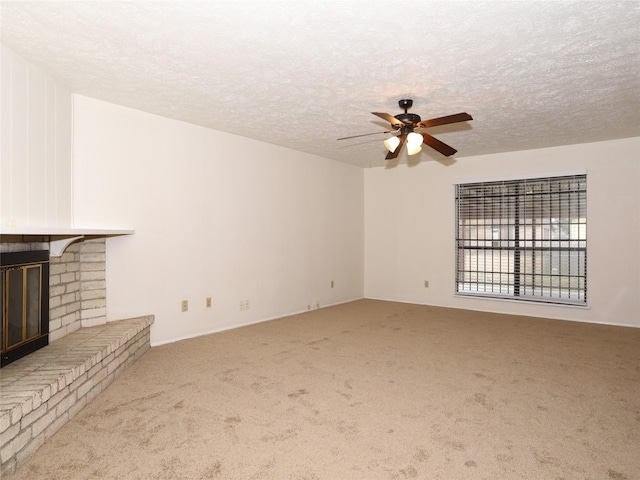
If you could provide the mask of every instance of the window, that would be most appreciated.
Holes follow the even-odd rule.
[[[586,194],[587,183],[585,174],[556,177],[460,184],[456,185],[456,292],[460,294],[556,303],[586,305],[587,293],[586,264]]]

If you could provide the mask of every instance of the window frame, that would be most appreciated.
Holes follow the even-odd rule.
[[[459,296],[587,307],[587,171],[493,179],[460,181],[455,183],[455,265],[454,294]]]

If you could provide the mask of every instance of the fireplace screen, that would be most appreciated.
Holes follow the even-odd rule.
[[[0,328],[0,336],[2,341],[1,356],[1,364],[4,366],[48,344],[49,318],[49,263],[47,251],[30,251],[1,254],[0,281],[2,321]]]

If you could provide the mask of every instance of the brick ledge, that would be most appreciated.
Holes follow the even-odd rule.
[[[10,474],[35,452],[40,445],[111,382],[115,376],[149,349],[149,329],[155,318],[151,315],[80,329],[5,367],[0,372],[0,455],[2,475]]]

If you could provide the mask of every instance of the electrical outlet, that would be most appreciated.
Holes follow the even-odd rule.
[[[429,282],[430,281],[426,280],[424,282],[424,287],[427,288],[429,287]]]
[[[245,299],[245,309],[248,310],[250,309],[250,303],[249,299]]]
[[[319,301],[315,301],[314,306],[315,309],[319,309],[320,303],[319,305]]]
[[[206,308],[211,308],[212,304],[212,300],[211,297],[207,297],[206,300]]]
[[[181,308],[182,312],[187,312],[188,310],[188,301],[186,300],[182,300],[181,304]]]
[[[309,303],[307,306],[307,310],[310,311],[311,310],[311,306]]]
[[[250,304],[248,299],[245,299],[240,301],[240,308],[239,306],[240,311],[244,311],[249,309],[250,308]]]

